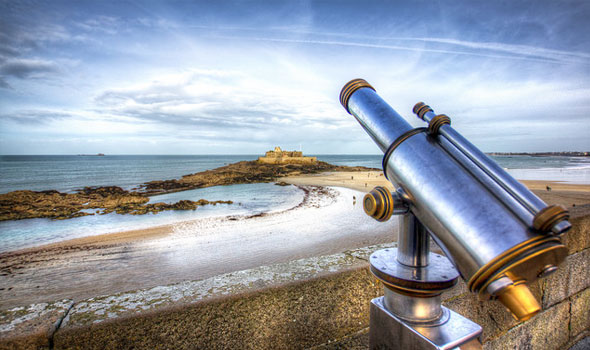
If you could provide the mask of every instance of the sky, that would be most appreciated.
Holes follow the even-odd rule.
[[[453,127],[485,152],[590,151],[590,1],[221,1],[28,1],[0,0],[0,154],[261,154],[277,145],[289,150],[301,149],[308,154],[377,154],[381,152],[355,120],[339,105],[339,91],[348,80],[364,77],[391,106],[415,127],[424,124],[412,114],[412,106],[420,101],[451,117]]]

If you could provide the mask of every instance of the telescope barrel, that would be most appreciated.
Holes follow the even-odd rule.
[[[341,96],[341,102],[349,112],[354,115],[366,131],[384,153],[395,140],[395,139],[404,133],[412,130],[412,126],[406,121],[392,108],[376,94],[374,89],[365,80],[355,80],[353,84],[347,84],[343,90]]]
[[[531,282],[556,266],[566,257],[567,250],[558,237],[546,234],[554,225],[538,230],[533,227],[534,211],[548,208],[541,200],[513,179],[461,136],[446,125],[438,126],[438,131],[444,130],[447,136],[439,137],[425,128],[414,129],[377,94],[365,80],[357,79],[346,84],[341,93],[341,102],[347,111],[352,114],[385,154],[383,162],[385,176],[406,194],[411,213],[425,226],[467,283],[471,291],[478,292],[483,296],[495,296],[496,290],[508,291],[501,300],[520,320],[530,317],[540,309],[529,306],[532,296],[522,291],[527,287],[522,282]],[[521,203],[522,198],[530,200],[532,209]],[[549,216],[567,226],[567,221],[553,218],[555,213],[549,211]],[[434,119],[429,113],[426,118]]]
[[[438,134],[443,137],[440,141],[441,146],[448,152],[458,154],[452,149],[454,148],[460,152],[467,160],[459,156],[453,157],[464,166],[474,170],[473,165],[480,169],[494,182],[506,192],[506,194],[501,193],[503,191],[494,191],[497,195],[505,197],[508,193],[519,205],[510,204],[510,208],[524,221],[531,226],[535,224],[534,219],[543,209],[547,208],[547,204],[539,198],[511,176],[495,162],[478,149],[448,124],[444,124],[439,127]],[[422,103],[418,103],[414,108],[415,114],[419,108],[426,107],[426,112],[417,116],[429,123],[436,115],[432,109]],[[558,221],[551,229],[554,234],[562,234],[571,228],[571,224],[566,221]],[[505,198],[506,203],[513,203],[513,199]],[[490,188],[496,187],[488,182]],[[477,176],[481,179],[484,176]]]

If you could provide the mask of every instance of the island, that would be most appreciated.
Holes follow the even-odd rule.
[[[148,204],[150,196],[215,186],[274,182],[283,177],[330,172],[380,170],[363,167],[339,166],[320,161],[315,157],[306,157],[299,151],[283,151],[277,146],[273,151],[269,151],[263,156],[254,161],[243,161],[197,173],[184,175],[179,179],[170,179],[146,182],[129,191],[117,186],[85,187],[73,193],[63,193],[55,190],[37,191],[23,190],[0,194],[0,221],[35,218],[68,219],[82,216],[111,213],[139,215],[150,213],[154,214],[166,210],[194,210],[203,205],[232,204],[232,200],[220,201],[209,201],[202,199],[197,201],[183,200],[170,204],[160,202]]]

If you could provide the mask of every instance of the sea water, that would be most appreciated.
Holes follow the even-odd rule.
[[[106,186],[113,185],[131,189],[142,183],[156,180],[177,179],[184,175],[215,168],[240,161],[257,159],[258,155],[122,155],[88,156],[61,155],[57,156],[0,156],[0,194],[16,190],[32,190],[37,191],[53,189],[64,192],[72,192],[85,186]],[[495,160],[517,178],[559,181],[590,184],[590,157],[574,157],[552,156],[545,157],[527,156],[493,156]],[[361,166],[376,168],[381,168],[382,155],[317,155],[318,159],[336,165]]]
[[[303,199],[303,192],[293,186],[276,186],[271,183],[222,186],[186,191],[150,197],[150,202],[175,202],[183,199],[232,200],[235,204],[228,205],[204,206],[192,211],[169,211],[139,216],[114,214],[85,216],[66,220],[32,219],[0,222],[0,252],[24,248],[84,236],[151,227],[207,217],[237,215],[254,215],[259,213],[287,209],[296,205]],[[16,190],[58,190],[64,192],[72,192],[85,186],[119,186],[129,190],[147,181],[170,179],[177,179],[184,175],[215,168],[240,161],[257,159],[257,155],[181,155],[175,156],[149,155],[75,156],[0,156],[0,194]],[[495,160],[516,178],[561,181],[572,183],[590,184],[590,157],[567,157],[495,156]],[[381,168],[382,155],[317,155],[318,159],[336,165],[359,166]]]
[[[206,199],[211,201],[222,200],[231,200],[234,204],[221,204],[200,206],[196,210],[178,211],[165,211],[154,214],[136,215],[111,213],[104,215],[92,215],[63,220],[55,220],[43,218],[4,221],[0,222],[0,252],[41,245],[80,237],[147,228],[209,217],[248,215],[286,210],[295,206],[303,200],[304,192],[294,186],[277,186],[271,183],[252,184],[221,186],[191,190],[155,196],[150,197],[150,203],[159,202],[171,203],[186,199],[196,201],[200,199]]]

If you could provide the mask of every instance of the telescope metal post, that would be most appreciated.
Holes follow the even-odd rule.
[[[463,349],[481,349],[480,337],[482,330],[480,326],[441,305],[441,295],[443,291],[454,286],[458,278],[458,274],[449,260],[438,254],[430,253],[429,240],[429,232],[410,211],[400,217],[400,227],[398,239],[398,248],[386,249],[375,252],[370,258],[371,270],[384,284],[384,296],[371,300],[369,341],[371,349],[454,349],[460,346]],[[396,196],[392,203],[400,204],[401,198]],[[379,192],[371,192],[368,197]],[[434,263],[430,265],[431,258]]]
[[[429,234],[427,230],[412,213],[408,213],[400,218],[400,227],[398,235],[398,249],[397,260],[404,265],[414,267],[423,267],[429,265],[429,255],[430,251],[429,238]]]

